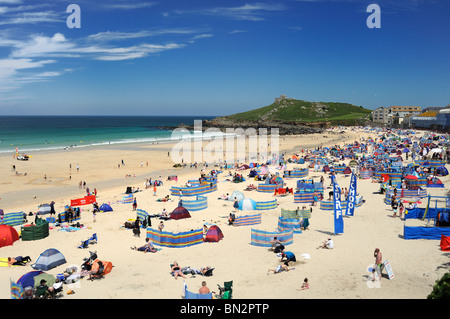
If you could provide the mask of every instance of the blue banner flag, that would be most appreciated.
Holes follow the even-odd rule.
[[[347,205],[345,215],[348,216],[353,216],[356,203],[356,195],[357,181],[356,174],[352,173],[350,181],[349,194],[348,192]]]
[[[342,211],[341,200],[341,190],[334,176],[333,181],[333,186],[334,208],[334,224],[335,234],[342,233],[343,233],[343,226],[344,228],[343,221]]]

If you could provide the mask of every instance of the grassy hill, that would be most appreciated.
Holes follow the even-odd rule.
[[[259,122],[264,121],[285,122],[303,124],[314,122],[330,122],[334,124],[351,125],[357,123],[355,121],[368,117],[371,111],[362,107],[346,103],[326,102],[311,102],[287,98],[277,99],[277,100],[270,105],[253,110],[222,117],[225,119],[237,122],[248,121],[254,121]]]

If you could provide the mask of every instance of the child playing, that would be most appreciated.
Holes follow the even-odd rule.
[[[299,290],[304,290],[309,289],[309,282],[307,278],[305,278],[303,283],[300,289],[296,289]]]

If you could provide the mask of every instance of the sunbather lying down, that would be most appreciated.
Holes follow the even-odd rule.
[[[275,274],[279,273],[283,271],[287,271],[295,269],[293,268],[289,268],[287,265],[283,264],[282,265],[278,265],[276,269],[268,269],[267,274],[268,275],[271,271]]]
[[[199,269],[195,268],[191,268],[189,267],[185,270],[187,271],[191,274],[194,275],[211,276],[212,276],[212,272],[214,269],[214,268],[207,266],[206,267],[202,267]]]

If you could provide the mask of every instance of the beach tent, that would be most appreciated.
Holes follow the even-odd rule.
[[[109,211],[113,211],[113,210],[110,205],[106,204],[102,204],[100,207],[100,211],[106,212]]]
[[[434,177],[427,181],[427,187],[436,188],[443,188],[444,186],[444,185],[441,180],[436,177]]]
[[[170,215],[170,219],[174,219],[176,220],[180,219],[189,218],[191,217],[189,211],[185,208],[182,206],[178,206],[178,207],[174,209]]]
[[[441,236],[440,246],[442,251],[450,251],[450,236],[445,236],[443,233]]]
[[[59,250],[52,248],[50,248],[43,252],[38,258],[35,263],[31,265],[34,269],[47,271],[60,265],[66,263],[66,259],[65,258]]]
[[[35,288],[40,285],[40,281],[43,280],[47,281],[46,282],[46,285],[50,287],[55,283],[56,279],[57,278],[53,275],[43,272],[39,274],[35,276],[34,275],[33,281],[34,279],[34,286]]]
[[[347,166],[344,170],[343,173],[344,174],[348,175],[349,174],[353,173],[352,172],[350,168],[350,167]]]
[[[220,228],[218,226],[214,225],[212,225],[208,230],[205,237],[204,241],[207,242],[218,242],[224,237],[222,232]]]
[[[238,209],[241,210],[245,211],[250,210],[256,210],[256,202],[253,200],[249,198],[245,198],[239,202],[239,204]]]
[[[231,201],[233,201],[233,203],[237,198],[238,202],[244,199],[245,197],[243,193],[239,191],[233,191],[233,192],[229,198],[228,200]]]
[[[441,166],[436,169],[436,174],[439,176],[447,176],[449,173],[446,167],[442,166]]]
[[[39,206],[37,213],[37,215],[42,215],[51,213],[50,212],[51,208],[49,204],[43,204]]]
[[[17,282],[18,285],[19,283],[22,287],[26,288],[27,287],[34,287],[34,277],[36,277],[38,275],[43,273],[43,271],[39,270],[36,270],[28,272],[21,276]]]
[[[13,245],[13,243],[19,239],[19,236],[17,232],[14,227],[7,225],[0,225],[0,247],[8,246]]]

